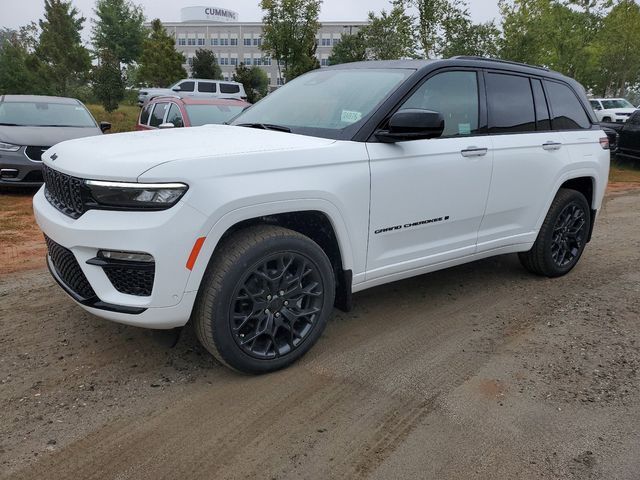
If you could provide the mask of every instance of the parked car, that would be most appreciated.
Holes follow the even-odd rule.
[[[150,328],[176,328],[191,321],[202,344],[223,363],[242,372],[261,373],[285,367],[308,351],[321,335],[334,306],[349,310],[353,292],[495,255],[517,252],[525,268],[543,277],[565,276],[577,263],[589,241],[607,183],[609,164],[608,140],[591,109],[583,88],[574,80],[543,68],[474,57],[458,57],[444,60],[410,60],[352,63],[315,70],[290,81],[227,124],[68,141],[45,153],[46,185],[34,198],[35,216],[48,241],[48,264],[54,278],[85,310],[110,320]]]
[[[245,109],[252,105],[240,99],[197,99],[173,97],[156,97],[145,105],[142,109],[135,130],[150,130],[158,128],[193,127],[208,124],[220,124],[225,123],[241,113]]]
[[[0,186],[39,186],[43,183],[41,156],[43,152],[59,142],[76,138],[98,135],[112,127],[109,123],[103,122],[98,125],[92,115],[80,101],[72,98],[28,95],[1,95],[0,100]]]
[[[599,122],[615,122],[622,123],[626,121],[631,115],[634,112],[635,108],[630,102],[623,98],[609,98],[607,99],[591,99],[590,103],[594,111]]]
[[[640,161],[640,108],[633,113],[633,114],[625,124],[601,124],[604,129],[608,128],[616,131],[617,135],[617,140],[614,152],[618,157]]]
[[[193,98],[236,98],[246,100],[247,96],[243,85],[237,82],[202,79],[183,79],[168,88],[144,88],[139,91],[138,101],[138,105],[142,106],[148,101],[156,97],[170,95]]]

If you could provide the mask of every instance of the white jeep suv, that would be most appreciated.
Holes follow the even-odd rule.
[[[590,104],[594,111],[597,119],[600,122],[605,122],[622,123],[626,122],[636,109],[629,101],[623,98],[601,98],[599,99],[593,99],[589,100]]]
[[[517,252],[526,269],[549,278],[564,275],[576,265],[590,237],[607,183],[609,156],[607,138],[597,125],[583,89],[575,81],[542,68],[471,57],[460,57],[447,60],[368,62],[341,65],[307,73],[274,92],[235,119],[231,124],[96,137],[60,143],[44,154],[45,185],[34,197],[35,216],[48,241],[48,264],[54,278],[85,310],[110,320],[143,327],[169,329],[191,323],[204,347],[223,363],[240,371],[258,373],[282,368],[304,354],[319,339],[334,306],[350,309],[352,293],[374,286],[495,255]]]

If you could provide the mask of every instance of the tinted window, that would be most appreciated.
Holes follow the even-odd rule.
[[[628,108],[634,108],[630,102],[625,99],[612,99],[608,100],[602,100],[602,104],[604,109]]]
[[[554,130],[561,130],[584,129],[590,128],[591,124],[589,118],[584,110],[575,93],[566,85],[550,81],[545,81],[545,87],[547,91],[550,106],[553,113],[552,124]]]
[[[172,103],[170,105],[169,112],[166,119],[166,123],[172,123],[176,127],[184,127],[184,123],[183,120],[182,115],[179,108],[176,104]]]
[[[0,123],[11,124],[22,126],[51,126],[74,127],[96,127],[96,123],[91,115],[83,105],[78,103],[70,103],[68,104],[44,102],[5,102],[0,102]]]
[[[401,106],[401,110],[415,108],[435,111],[441,113],[445,120],[445,126],[442,136],[451,136],[477,134],[479,121],[479,99],[476,73],[467,71],[453,71],[438,74],[424,82],[412,96]]]
[[[240,92],[240,88],[239,85],[221,83],[220,86],[220,92],[229,94],[238,93]]]
[[[195,88],[195,82],[193,81],[187,81],[179,84],[179,86],[181,90],[179,91],[188,92],[193,92]]]
[[[168,103],[156,103],[152,112],[149,125],[153,127],[157,127],[163,123],[164,116],[168,107]]]
[[[528,77],[489,73],[487,77],[487,90],[489,129],[489,133],[511,133],[535,131],[535,114],[533,97]]]
[[[216,84],[212,82],[198,82],[198,90],[199,92],[210,93],[215,93],[216,91]]]
[[[531,79],[531,83],[533,91],[536,114],[536,120],[537,130],[551,130],[550,116],[541,80]]]
[[[140,115],[140,121],[139,119],[140,124],[145,125],[147,125],[149,120],[151,109],[153,106],[153,104],[149,104],[143,108]]]
[[[596,110],[601,110],[602,108],[599,102],[594,100],[591,100],[590,103],[593,109]]]
[[[635,112],[630,118],[627,122],[630,124],[635,125],[640,125],[640,110],[636,110]]]

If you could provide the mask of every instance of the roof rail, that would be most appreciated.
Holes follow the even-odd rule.
[[[488,61],[502,63],[512,65],[522,66],[532,68],[543,70],[548,72],[550,69],[546,67],[534,65],[527,64],[525,63],[512,61],[480,56],[469,56],[462,55],[458,56],[451,57],[452,59],[473,60]]]

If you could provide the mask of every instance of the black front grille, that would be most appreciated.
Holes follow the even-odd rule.
[[[48,252],[56,272],[65,285],[83,299],[91,299],[97,297],[83,272],[78,262],[72,252],[58,244],[46,236],[45,236]]]
[[[79,218],[84,212],[84,207],[81,190],[84,180],[67,175],[43,165],[42,171],[45,185],[45,196],[52,205],[63,213],[73,218]]]
[[[30,160],[35,161],[42,161],[41,157],[44,152],[51,147],[45,146],[27,146],[25,150],[25,154]]]
[[[103,267],[105,273],[117,291],[126,294],[138,296],[150,296],[152,291],[155,272],[154,265],[147,267],[107,266]]]

